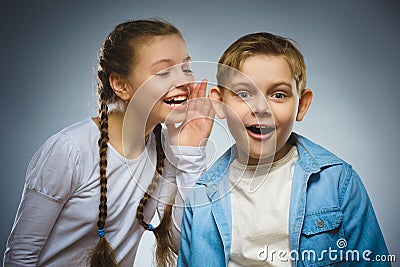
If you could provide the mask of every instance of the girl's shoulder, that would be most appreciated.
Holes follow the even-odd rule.
[[[29,163],[26,176],[26,186],[47,196],[60,201],[68,198],[73,190],[72,188],[76,188],[80,183],[82,168],[82,161],[84,153],[91,150],[88,141],[95,134],[96,124],[91,125],[89,120],[85,120],[67,127],[50,137],[36,152]]]

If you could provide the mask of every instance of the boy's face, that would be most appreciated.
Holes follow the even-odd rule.
[[[237,143],[240,162],[251,165],[280,159],[291,149],[287,141],[292,131],[295,121],[302,120],[311,102],[312,94],[308,89],[303,92],[302,97],[298,94],[295,81],[289,65],[283,56],[254,55],[246,59],[240,71],[250,79],[244,79],[236,76],[230,84],[229,88],[221,90],[215,86],[211,90],[211,97],[224,103],[216,106],[216,111],[221,118],[226,117],[230,130]]]

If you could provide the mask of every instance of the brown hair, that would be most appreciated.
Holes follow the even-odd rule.
[[[133,20],[122,23],[116,26],[103,42],[100,52],[97,76],[98,76],[97,90],[99,106],[100,137],[98,141],[100,159],[99,163],[100,169],[100,200],[98,221],[97,223],[99,239],[97,246],[93,250],[90,260],[90,265],[98,267],[103,266],[111,267],[118,266],[115,253],[105,237],[105,222],[107,215],[107,177],[106,173],[107,165],[107,144],[109,140],[108,131],[108,122],[109,106],[116,107],[121,107],[121,100],[114,92],[109,82],[109,76],[113,73],[126,77],[131,73],[137,60],[139,46],[150,43],[156,36],[178,35],[183,39],[179,30],[171,24],[160,20],[152,19],[150,20]],[[164,214],[159,226],[153,230],[157,240],[156,257],[157,263],[161,266],[167,266],[167,264],[172,264],[173,259],[170,229],[171,223],[172,205],[168,204],[165,209]],[[147,230],[151,230],[148,224],[144,222],[143,210],[151,195],[154,191],[162,174],[165,157],[161,142],[161,125],[157,125],[153,131],[156,137],[157,162],[156,173],[146,192],[141,200],[137,210],[137,218],[140,224]]]
[[[250,57],[256,55],[266,55],[283,56],[290,66],[294,79],[295,79],[298,92],[300,93],[305,89],[306,83],[306,67],[302,53],[295,47],[295,43],[293,40],[266,32],[259,32],[246,35],[238,39],[227,48],[219,59],[219,63],[218,72],[217,76],[219,83],[223,78],[222,73],[225,65],[235,69],[240,70],[245,60]]]

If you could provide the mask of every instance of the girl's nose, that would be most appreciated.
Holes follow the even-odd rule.
[[[194,82],[194,78],[193,74],[182,69],[181,65],[175,65],[172,72],[173,74],[173,87],[177,87],[175,88],[186,86],[190,83],[192,83]]]

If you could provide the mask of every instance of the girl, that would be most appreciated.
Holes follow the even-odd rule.
[[[172,204],[183,204],[184,188],[192,186],[202,170],[205,162],[204,147],[199,148],[200,141],[208,137],[212,126],[212,119],[202,118],[195,119],[195,110],[204,111],[203,115],[213,117],[213,112],[207,100],[188,104],[188,100],[205,96],[206,82],[193,86],[194,79],[189,66],[190,59],[182,36],[178,29],[168,23],[157,20],[137,20],[120,23],[103,42],[99,57],[97,90],[99,99],[99,115],[68,127],[50,138],[33,157],[29,165],[24,190],[13,228],[8,241],[4,259],[4,266],[65,266],[69,265],[114,266],[132,266],[140,239],[145,230],[153,231],[157,240],[156,258],[159,265],[164,266],[173,263],[173,253],[179,246],[179,227],[183,213],[177,208],[172,208]],[[171,146],[163,146],[168,153],[164,153],[162,142],[164,138],[160,124],[167,119],[172,122],[182,121],[186,115],[187,122],[177,129],[171,126]],[[154,227],[149,223],[157,210],[161,219],[159,226]],[[166,159],[166,154],[173,158],[179,169]]]

